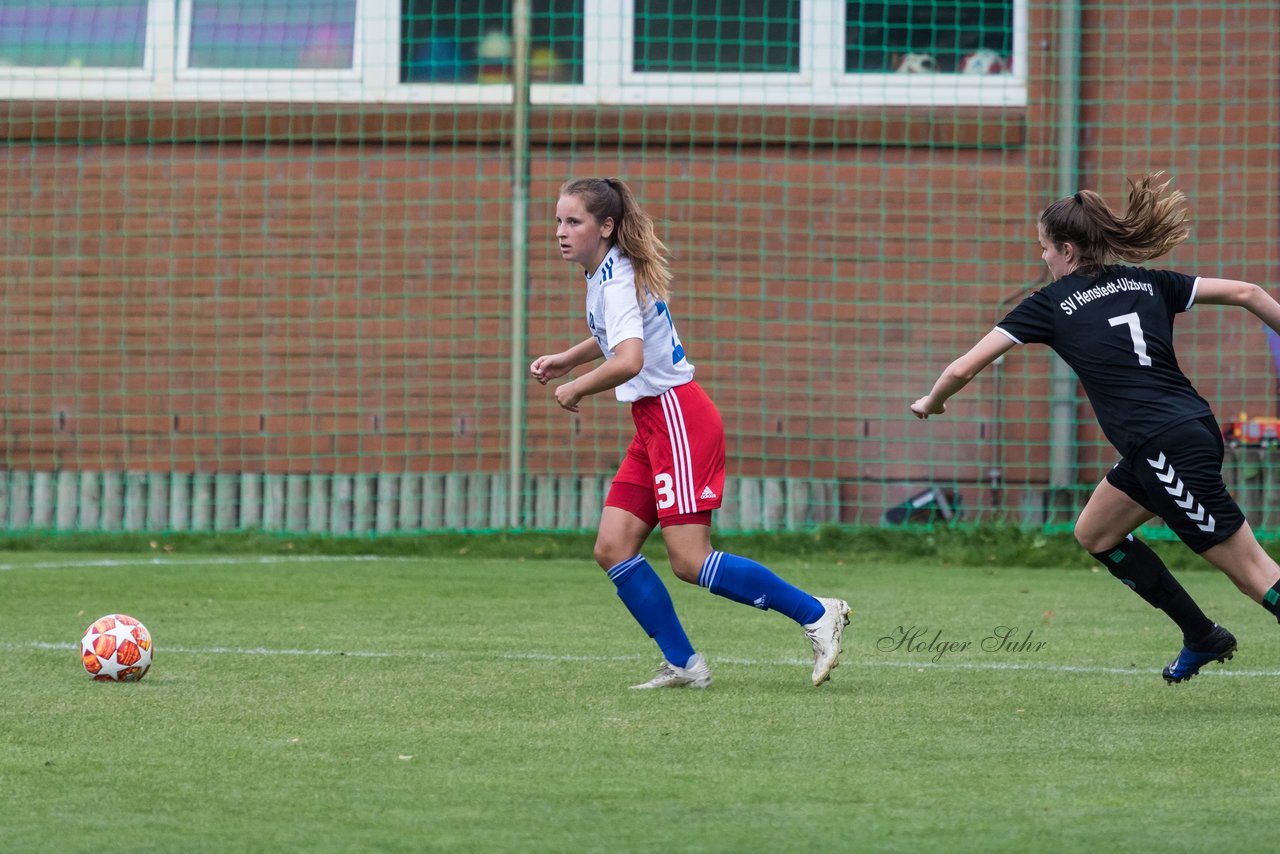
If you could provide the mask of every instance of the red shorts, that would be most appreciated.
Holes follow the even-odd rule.
[[[713,402],[694,381],[653,397],[643,398],[632,403],[632,414],[637,431],[616,474],[605,504],[626,510],[651,524],[691,523],[710,524],[710,511],[721,506],[725,476],[725,439],[722,419]]]

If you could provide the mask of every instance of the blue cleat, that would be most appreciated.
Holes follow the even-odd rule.
[[[1171,663],[1163,669],[1162,674],[1167,683],[1172,684],[1187,680],[1196,675],[1204,665],[1214,662],[1220,662],[1231,659],[1237,648],[1236,638],[1227,630],[1215,624],[1214,628],[1208,637],[1198,645],[1202,650],[1195,650],[1185,646]]]

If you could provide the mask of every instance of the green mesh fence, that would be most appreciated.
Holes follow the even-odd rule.
[[[1034,223],[1043,205],[1082,186],[1121,202],[1127,178],[1163,168],[1191,198],[1195,234],[1161,265],[1269,284],[1279,280],[1280,8],[1271,0],[1073,4],[1000,0],[876,3],[811,0],[274,0],[7,0],[0,8],[0,97],[4,102],[3,194],[0,526],[12,530],[267,530],[355,534],[408,531],[591,528],[632,427],[627,410],[603,394],[570,416],[524,374],[529,360],[584,338],[581,273],[559,261],[552,235],[557,188],[566,178],[613,174],[628,180],[672,247],[677,284],[671,307],[700,380],[720,406],[728,430],[729,482],[721,529],[764,530],[942,521],[1065,525],[1113,460],[1081,392],[1045,348],[1018,348],[952,402],[948,417],[917,423],[907,409],[952,357],[978,339],[1041,278]],[[1179,319],[1181,361],[1225,423],[1280,415],[1275,352],[1264,330],[1243,311],[1202,307]],[[1247,439],[1231,453],[1227,477],[1257,529],[1275,529],[1278,481],[1272,442]]]

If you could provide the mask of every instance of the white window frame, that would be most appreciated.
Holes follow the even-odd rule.
[[[67,100],[112,100],[134,98],[151,99],[158,68],[163,65],[163,55],[166,45],[164,35],[174,33],[174,4],[149,0],[142,66],[134,68],[56,67],[7,66],[0,69],[0,96],[14,99]]]
[[[617,18],[619,26],[617,38],[622,47],[622,62],[616,65],[619,75],[605,91],[618,91],[621,103],[673,103],[686,104],[741,103],[743,93],[751,93],[751,103],[805,103],[822,77],[814,67],[813,52],[805,47],[815,43],[817,20],[826,7],[835,6],[835,0],[803,0],[800,7],[799,66],[795,72],[638,72],[634,70],[634,59],[636,0],[622,0]]]
[[[660,105],[967,106],[1024,106],[1027,102],[1028,0],[1013,0],[1013,72],[999,75],[845,73],[845,0],[802,0],[800,26],[800,68],[794,73],[686,73],[634,72],[633,61],[635,0],[584,0],[583,82],[579,83],[532,83],[529,96],[535,104],[613,105],[648,104]],[[149,0],[144,67],[136,69],[50,68],[0,67],[0,98],[33,99],[284,102],[291,103],[433,103],[510,104],[514,88],[508,84],[400,82],[400,0],[357,0],[353,65],[345,69],[192,69],[188,65],[192,0]]]
[[[1009,73],[982,75],[955,73],[913,74],[844,72],[845,33],[844,2],[839,3],[838,17],[831,20],[829,25],[835,27],[841,35],[838,44],[839,54],[834,59],[837,74],[833,91],[834,103],[846,105],[955,106],[982,106],[1021,107],[1027,105],[1028,29],[1028,8],[1030,0],[1013,0],[1012,29],[1012,69]]]
[[[360,14],[362,6],[371,5],[356,0],[355,38],[352,48],[352,62],[350,68],[191,68],[191,24],[196,0],[178,0],[178,48],[174,66],[174,90],[179,100],[231,100],[244,101],[261,99],[263,91],[269,92],[268,100],[275,100],[275,91],[308,91],[327,90],[335,93],[347,91],[346,97],[356,96],[361,89],[364,20]]]

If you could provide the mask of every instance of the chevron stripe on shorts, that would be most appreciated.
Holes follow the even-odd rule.
[[[1211,533],[1215,530],[1216,522],[1214,518],[1196,498],[1180,478],[1171,462],[1167,460],[1165,455],[1162,451],[1156,459],[1146,458],[1146,462],[1155,470],[1156,476],[1175,503],[1202,532]]]

